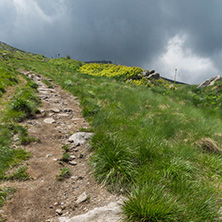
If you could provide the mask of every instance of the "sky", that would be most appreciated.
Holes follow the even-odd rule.
[[[216,75],[221,75],[222,65],[222,30],[221,26],[222,22],[222,0],[102,0],[0,0],[0,40],[17,48],[27,51],[45,55],[51,58],[59,54],[62,56],[70,55],[72,59],[84,61],[110,60],[118,64],[133,66],[138,66],[148,70],[155,69],[161,76],[174,79],[175,73],[175,69],[177,69],[177,80],[192,84],[197,84]]]

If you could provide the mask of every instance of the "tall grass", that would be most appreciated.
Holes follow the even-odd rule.
[[[97,77],[79,73],[66,66],[61,67],[52,63],[45,63],[25,61],[20,61],[20,65],[27,69],[41,73],[50,78],[67,90],[78,97],[83,108],[83,114],[90,122],[95,132],[91,144],[93,152],[91,164],[95,177],[100,183],[107,185],[111,191],[121,192],[128,197],[124,202],[123,209],[125,221],[218,221],[219,215],[220,201],[222,197],[220,185],[222,181],[221,160],[221,154],[211,153],[202,150],[196,144],[202,137],[208,137],[221,142],[222,124],[221,118],[217,115],[219,111],[208,112],[201,106],[197,107],[192,98],[193,87],[187,86],[176,86],[176,91],[170,91],[164,87],[148,88],[140,86],[128,85],[111,78]]]

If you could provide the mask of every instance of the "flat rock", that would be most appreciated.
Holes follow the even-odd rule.
[[[56,121],[52,118],[47,118],[43,120],[45,121],[44,122],[49,124],[56,123]]]
[[[69,137],[68,142],[73,143],[75,144],[73,145],[79,145],[83,144],[89,139],[93,136],[93,133],[87,132],[79,132],[75,133],[71,136]]]
[[[75,216],[71,218],[63,217],[59,217],[59,222],[117,222],[121,221],[121,217],[120,214],[121,212],[120,207],[117,202],[112,202],[107,205],[108,206],[100,207],[96,208],[90,211],[85,214]]]
[[[77,199],[76,203],[79,204],[85,202],[89,197],[87,193],[85,192],[81,194]]]
[[[56,209],[56,211],[55,211],[58,215],[62,215],[62,209]]]
[[[73,166],[77,165],[77,162],[73,161],[72,161],[67,162],[71,165],[75,165]]]
[[[55,113],[59,113],[60,111],[61,110],[57,108],[54,108],[50,109],[50,110]]]
[[[60,117],[69,117],[69,115],[65,113],[62,113],[57,115]]]

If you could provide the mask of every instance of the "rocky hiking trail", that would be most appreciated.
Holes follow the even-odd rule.
[[[97,184],[91,174],[88,163],[91,153],[87,141],[92,135],[92,133],[78,132],[80,128],[87,128],[89,125],[81,115],[81,108],[77,98],[67,93],[58,86],[51,82],[53,88],[47,87],[42,81],[45,77],[28,72],[23,71],[22,73],[35,81],[38,85],[38,95],[42,102],[40,109],[40,113],[33,119],[27,120],[21,124],[28,128],[29,135],[35,137],[37,141],[21,148],[28,151],[32,154],[31,158],[25,162],[31,179],[24,181],[10,181],[2,183],[2,186],[10,187],[14,187],[16,191],[11,199],[6,202],[1,211],[1,213],[7,221],[12,222],[85,222],[92,221],[115,222],[120,220],[120,208],[118,203],[121,198],[110,193],[104,188]],[[71,176],[62,181],[57,180],[55,176],[59,175],[62,167],[66,167],[70,169]],[[63,145],[68,145],[70,157],[69,162],[62,162],[62,166],[60,160],[64,152]]]

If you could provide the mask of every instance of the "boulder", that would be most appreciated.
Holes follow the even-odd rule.
[[[59,221],[62,222],[114,222],[121,221],[121,209],[120,205],[116,202],[112,202],[107,205],[108,206],[98,207],[84,214],[75,216],[71,218],[61,217],[59,217]]]
[[[151,79],[156,79],[156,80],[160,78],[160,74],[158,73],[154,73],[150,75],[146,78]]]
[[[155,70],[149,70],[149,74],[151,74],[155,73]]]
[[[199,89],[200,88],[204,88],[205,87],[215,85],[213,84],[217,81],[222,81],[222,77],[218,75],[216,76],[215,76],[202,82],[197,88]]]
[[[75,133],[71,136],[69,137],[68,142],[73,143],[74,143],[75,147],[76,146],[83,144],[89,139],[93,136],[93,133],[87,132],[79,132]]]
[[[150,74],[151,73],[147,70],[144,70],[142,73],[143,76],[149,76]]]

